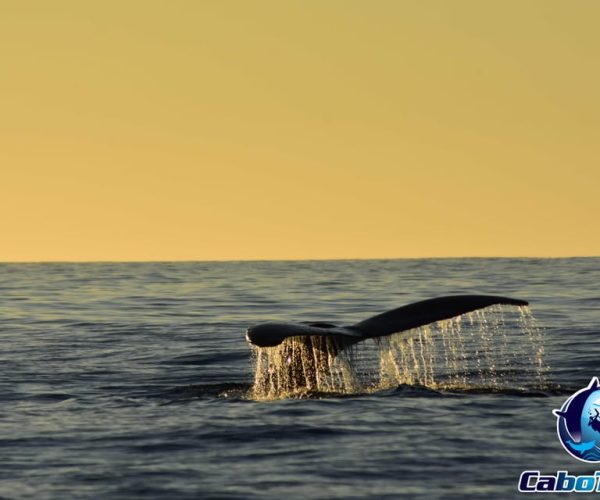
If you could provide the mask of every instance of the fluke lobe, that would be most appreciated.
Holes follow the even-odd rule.
[[[438,321],[452,318],[479,309],[498,304],[505,304],[517,306],[528,306],[527,301],[500,296],[478,295],[458,295],[438,297],[410,304],[374,316],[350,326],[340,326],[324,322],[303,322],[299,323],[277,322],[262,323],[248,328],[246,332],[246,340],[253,345],[260,347],[270,347],[279,345],[286,339],[292,337],[329,337],[338,341],[341,348],[351,345],[366,339],[389,335],[412,329]]]

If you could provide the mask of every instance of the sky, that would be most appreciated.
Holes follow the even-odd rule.
[[[600,256],[600,3],[596,0],[341,0],[39,1],[3,0],[0,11],[0,261],[101,261],[385,258],[488,256]]]

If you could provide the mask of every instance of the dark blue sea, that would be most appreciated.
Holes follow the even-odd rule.
[[[517,484],[521,471],[534,469],[549,473],[564,469],[574,474],[593,473],[599,466],[579,462],[565,452],[557,438],[554,408],[600,373],[600,258],[570,259],[458,259],[252,262],[0,264],[0,497],[6,499],[134,499],[475,498],[510,498],[518,496]],[[256,400],[250,396],[253,380],[252,351],[243,337],[248,326],[268,320],[318,320],[349,324],[413,301],[444,295],[472,293],[502,295],[528,300],[543,335],[544,371],[542,382],[525,370],[499,387],[485,386],[448,389],[405,384],[351,394],[311,394],[296,398]],[[523,333],[523,349],[530,349],[530,339]],[[510,336],[521,333],[509,322]]]

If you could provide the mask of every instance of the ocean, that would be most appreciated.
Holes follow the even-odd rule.
[[[518,478],[523,470],[593,474],[597,467],[569,457],[557,438],[556,418],[551,412],[600,373],[600,258],[544,259],[471,259],[138,263],[58,263],[0,264],[0,499],[117,499],[494,498],[516,498]],[[324,321],[349,325],[378,313],[422,299],[453,294],[493,294],[529,300],[532,315],[524,326],[517,308],[502,310],[503,320],[485,333],[479,331],[488,320],[483,316],[460,337],[460,350],[436,330],[429,331],[437,350],[428,370],[447,360],[443,371],[413,378],[403,365],[419,359],[396,361],[385,384],[292,394],[254,393],[256,353],[243,338],[248,326],[266,321]],[[475,352],[468,346],[481,345],[482,334],[487,345]],[[381,367],[369,366],[374,381]]]

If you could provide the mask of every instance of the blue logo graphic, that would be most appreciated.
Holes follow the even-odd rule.
[[[557,433],[560,441],[567,452],[572,456],[579,460],[590,463],[600,463],[600,384],[597,377],[593,377],[588,386],[580,390],[567,399],[560,410],[553,410],[554,414],[557,418]]]

